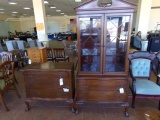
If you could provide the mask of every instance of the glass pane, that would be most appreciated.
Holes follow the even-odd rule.
[[[128,33],[128,27],[130,16],[121,16],[117,17],[107,17],[107,22],[106,39],[106,56],[105,54],[106,62],[105,71],[108,72],[121,72],[125,70],[124,68],[125,66],[125,59],[127,43]]]
[[[81,71],[92,72],[99,72],[100,70],[100,50],[101,30],[100,25],[101,27],[101,17],[87,17],[83,18],[79,18],[80,28],[80,36],[81,58]]]

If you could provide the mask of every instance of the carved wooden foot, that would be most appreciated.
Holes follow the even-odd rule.
[[[29,102],[27,101],[25,101],[25,103],[27,107],[25,110],[25,111],[29,111],[30,109]]]
[[[128,117],[129,117],[129,115],[128,111],[129,107],[125,107],[125,116]]]
[[[0,102],[1,102],[3,107],[4,107],[6,111],[10,111],[9,110],[5,103],[3,99],[2,94],[0,94]]]

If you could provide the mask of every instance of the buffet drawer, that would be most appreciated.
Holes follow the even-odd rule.
[[[127,92],[121,93],[118,91],[79,91],[76,95],[77,101],[81,100],[88,101],[103,102],[125,102],[127,98]]]
[[[84,80],[80,79],[82,80],[77,79],[76,84],[77,84],[76,87],[78,90],[83,90],[83,91],[87,90],[85,91],[90,90],[120,90],[118,89],[123,88],[125,92],[126,91],[128,90],[128,81],[124,80],[115,80],[117,79],[113,80],[109,80],[111,81],[105,80],[100,80],[94,79],[90,80],[89,78],[89,80],[85,79],[87,80]]]

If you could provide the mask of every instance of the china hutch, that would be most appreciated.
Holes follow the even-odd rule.
[[[128,116],[128,107],[129,109],[128,98],[129,81],[128,70],[128,55],[130,42],[131,32],[131,27],[133,14],[135,5],[125,1],[121,0],[91,0],[75,8],[77,19],[77,28],[78,50],[78,74],[76,78],[76,95],[75,102],[76,100],[76,105],[75,109],[77,114],[79,105],[87,101],[109,103],[119,103],[120,105],[125,107],[125,115]]]

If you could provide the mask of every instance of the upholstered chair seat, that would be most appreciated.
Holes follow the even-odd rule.
[[[152,98],[160,99],[160,87],[155,80],[151,80],[150,78],[152,67],[153,60],[155,60],[156,56],[156,55],[152,53],[139,51],[139,52],[130,53],[129,55],[130,65],[130,73],[132,80],[130,84],[130,88],[132,93],[132,106],[134,109],[135,105],[135,99],[138,98]],[[160,108],[160,100],[159,101],[159,110]]]

